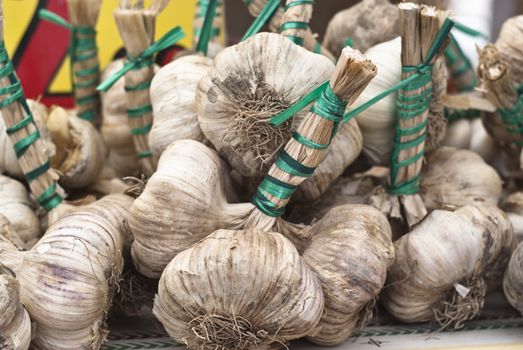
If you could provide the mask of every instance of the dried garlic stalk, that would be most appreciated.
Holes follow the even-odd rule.
[[[134,145],[129,125],[127,121],[127,112],[126,93],[124,88],[125,82],[121,79],[105,92],[101,91],[101,101],[103,118],[103,122],[100,130],[105,143],[109,150],[109,154],[106,160],[106,164],[110,166],[119,177],[132,176],[137,176],[140,170],[138,158],[134,149]],[[104,81],[124,67],[124,59],[118,59],[108,64],[101,76],[101,80]]]
[[[151,154],[148,144],[148,136],[152,123],[152,107],[150,101],[150,83],[154,74],[154,63],[152,57],[148,57],[139,64],[125,74],[125,84],[126,88],[128,121],[130,125],[136,152],[139,158],[142,172],[148,177],[152,175],[156,168],[157,158]],[[154,40],[156,18],[169,2],[165,0],[155,0],[148,9],[143,9],[143,1],[120,0],[120,9],[114,10],[114,17],[126,48],[129,61],[136,60],[150,47]]]

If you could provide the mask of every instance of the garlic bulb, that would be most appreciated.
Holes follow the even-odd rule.
[[[31,338],[31,321],[27,312],[21,303],[19,297],[19,285],[17,281],[14,277],[10,276],[8,271],[0,274],[0,349],[28,350]]]
[[[151,83],[151,102],[153,109],[153,125],[149,135],[149,145],[151,150],[156,156],[160,156],[167,146],[174,141],[184,139],[192,139],[198,141],[203,141],[204,137],[198,124],[195,96],[198,84],[201,79],[208,71],[212,63],[212,59],[199,55],[189,55],[178,59],[168,64],[158,71]]]
[[[339,12],[331,19],[327,27],[326,33],[322,44],[327,47],[329,51],[338,56],[349,38],[352,42],[351,46],[359,50],[364,51],[375,45],[392,39],[400,35],[399,24],[399,13],[397,7],[388,0],[364,0],[349,8]]]
[[[23,174],[18,163],[18,159],[13,148],[12,143],[5,131],[5,123],[2,116],[0,119],[0,149],[3,150],[0,154],[0,171],[18,179],[23,179]],[[53,155],[55,151],[55,146],[53,145],[47,130],[45,123],[47,116],[47,108],[42,104],[33,100],[27,100],[27,104],[32,112],[34,122],[35,122],[39,130],[42,140],[43,138],[44,145],[49,156]]]
[[[478,202],[483,202],[496,205],[500,198],[502,189],[502,182],[495,169],[486,164],[482,158],[474,152],[467,150],[460,150],[448,147],[443,147],[429,153],[426,158],[427,164],[422,174],[420,193],[428,210],[434,209],[455,208]]]
[[[29,251],[18,251],[14,245],[3,244],[0,254],[0,260],[8,268],[16,274],[20,287],[21,300],[35,325],[35,337],[32,344],[37,349],[74,349],[83,348],[98,349],[106,338],[107,332],[105,321],[112,296],[121,272],[123,261],[121,253],[122,241],[115,222],[111,222],[91,207],[85,207],[80,210],[70,214],[52,225],[42,239]]]
[[[334,345],[339,344],[346,340],[358,325],[363,326],[370,319],[375,301],[385,282],[387,269],[392,263],[394,259],[394,248],[391,238],[391,228],[385,216],[376,209],[369,206],[359,205],[346,205],[337,207],[331,210],[319,221],[306,230],[314,231],[311,241],[303,255],[304,261],[313,271],[320,280],[325,298],[325,311],[318,326],[319,331],[308,338],[313,342],[322,345]]]
[[[390,161],[396,122],[396,103],[397,93],[392,93],[367,109],[359,115],[356,119],[363,135],[363,152],[372,164],[377,165],[388,165]],[[378,68],[378,73],[375,79],[372,80],[367,88],[353,106],[355,107],[369,100],[385,90],[390,88],[399,83],[401,76],[401,37],[393,40],[379,44],[367,50],[366,55]]]
[[[323,294],[317,279],[300,257],[294,246],[280,234],[252,229],[243,231],[218,230],[193,246],[177,255],[166,268],[160,280],[158,295],[155,300],[153,312],[173,338],[186,344],[189,349],[206,349],[213,343],[223,349],[264,349],[271,345],[302,337],[313,331],[323,313]],[[201,264],[206,261],[206,278],[201,278]],[[248,276],[251,283],[245,283]]]
[[[283,110],[329,79],[334,67],[331,61],[320,55],[313,54],[280,35],[269,33],[260,33],[239,44],[225,49],[217,55],[210,70],[199,83],[197,94],[198,119],[202,131],[216,149],[231,165],[234,170],[244,177],[255,178],[254,183],[258,183],[259,179],[273,161],[277,152],[290,137],[307,111],[303,111],[295,115],[293,119],[277,127],[268,123],[269,119]]]
[[[514,252],[510,260],[507,270],[504,275],[503,286],[504,292],[506,297],[512,306],[516,309],[523,315],[523,243],[520,243],[517,248]]]
[[[102,170],[106,153],[106,148],[100,135],[92,124],[85,120],[80,119],[75,115],[71,115],[65,110],[59,107],[54,107],[48,117],[46,124],[56,148],[56,153],[52,159],[51,165],[61,173],[60,182],[66,189],[77,189],[85,187],[93,183]]]
[[[105,143],[109,149],[109,155],[106,161],[115,171],[119,177],[132,176],[138,174],[139,170],[138,158],[135,151],[130,128],[127,121],[126,96],[124,87],[125,83],[122,79],[114,84],[107,92],[101,92],[101,99],[103,118],[103,123],[100,130]],[[124,63],[123,59],[118,59],[108,64],[100,79],[104,81],[119,70],[123,68]]]
[[[502,25],[498,38],[495,43],[496,46],[505,60],[509,63],[516,85],[523,83],[523,50],[521,46],[520,38],[522,38],[523,32],[523,15],[508,18]]]
[[[495,142],[487,132],[482,122],[481,118],[476,118],[471,120],[465,119],[457,120],[449,124],[444,140],[442,141],[442,145],[456,148],[472,150],[482,157],[485,161],[489,163],[494,160],[499,150]]]
[[[442,145],[461,149],[469,149],[471,141],[472,135],[472,122],[467,119],[460,119],[451,123],[448,128],[445,137],[442,142]]]
[[[143,192],[132,204],[129,225],[133,234],[132,255],[134,263],[139,272],[150,278],[158,278],[171,260],[181,251],[193,245],[220,227],[233,228],[237,227],[242,223],[242,219],[254,208],[251,203],[239,204],[227,204],[225,192],[224,165],[216,153],[201,143],[191,140],[180,140],[167,147],[160,158],[157,170],[149,180]]]
[[[500,206],[504,210],[506,211],[514,229],[515,236],[517,241],[519,242],[523,241],[523,192],[516,192],[511,194],[506,198],[503,201]]]
[[[40,225],[39,220],[35,212],[35,204],[30,198],[26,187],[21,183],[6,176],[0,175],[0,196],[2,199],[0,206],[0,215],[4,216],[12,225],[22,242],[25,249],[30,249],[38,240],[40,236]]]
[[[460,208],[454,212],[439,210],[434,211],[409,233],[395,242],[396,259],[388,273],[387,287],[382,295],[383,304],[392,315],[403,322],[422,322],[435,320],[443,327],[461,328],[465,321],[476,317],[482,308],[488,281],[499,280],[505,268],[514,246],[514,240],[512,228],[506,215],[494,206],[477,204]]]

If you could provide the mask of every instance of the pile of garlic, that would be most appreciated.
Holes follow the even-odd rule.
[[[255,350],[293,347],[293,341],[300,338],[323,347],[344,344],[359,329],[364,329],[382,309],[402,323],[436,322],[440,328],[459,328],[479,316],[489,292],[502,290],[509,303],[523,315],[523,242],[523,201],[518,160],[523,134],[511,133],[501,117],[520,94],[515,85],[521,83],[523,51],[508,38],[522,32],[522,16],[506,22],[496,44],[480,51],[478,98],[486,99],[499,110],[476,119],[448,122],[444,118],[448,73],[439,46],[429,54],[438,34],[448,35],[450,20],[445,1],[429,1],[440,8],[408,2],[395,5],[389,0],[364,0],[332,17],[320,46],[309,25],[315,8],[325,6],[308,0],[244,0],[250,14],[257,17],[243,40],[233,46],[226,46],[224,0],[198,0],[194,15],[192,45],[162,67],[155,65],[156,49],[172,46],[182,31],[176,28],[154,43],[156,19],[170,1],[121,0],[113,12],[127,52],[126,58],[111,61],[100,76],[100,92],[88,105],[69,110],[21,98],[0,109],[0,192],[4,200],[0,206],[0,349],[100,349],[109,335],[108,317],[125,318],[135,315],[160,326],[176,341],[196,350]],[[81,23],[82,14],[97,19],[100,0],[67,0],[75,24]],[[398,163],[406,182],[417,180],[416,192],[390,192],[394,168]],[[96,122],[82,120],[86,108],[96,110]],[[414,75],[424,83],[415,89],[403,82]],[[0,78],[0,90],[9,92],[17,87]],[[499,165],[502,151],[511,172]],[[405,118],[412,100],[414,118]],[[38,130],[38,139],[30,144],[27,139]],[[271,32],[258,33],[264,23]]]

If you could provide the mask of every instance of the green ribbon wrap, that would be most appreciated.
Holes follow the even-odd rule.
[[[218,0],[199,0],[199,5],[205,9],[204,22],[200,33],[195,33],[199,38],[196,47],[196,51],[201,53],[206,56],[208,51],[208,46],[211,39],[219,35],[219,28],[213,28],[213,23],[216,15],[216,11],[218,4]]]
[[[339,125],[343,120],[343,116],[347,103],[338,97],[333,91],[328,83],[320,86],[317,90],[321,89],[317,100],[311,109],[311,112],[321,117],[334,123],[332,133],[328,144],[319,144],[311,140],[296,132],[293,135],[294,140],[306,147],[316,150],[322,150],[327,149],[335,135]],[[259,186],[251,202],[261,211],[267,215],[273,217],[280,217],[284,212],[286,207],[278,207],[278,205],[271,202],[268,195],[281,199],[289,199],[296,190],[297,186],[286,183],[267,174]],[[292,157],[285,150],[281,150],[276,159],[275,164],[278,168],[289,175],[306,178],[310,177],[314,173],[315,169],[304,165]]]
[[[517,136],[523,136],[523,83],[517,89],[517,99],[515,103],[512,108],[508,109],[500,109],[498,110],[501,116],[505,129],[511,134]],[[523,147],[523,140],[515,140],[515,139],[511,142],[520,147]]]
[[[298,30],[307,30],[309,27],[309,23],[301,21],[290,21],[280,24],[280,34],[287,30],[297,29]],[[286,11],[290,8],[297,6],[306,5],[314,5],[314,0],[295,0],[286,4],[285,11]],[[285,35],[285,37],[292,41],[296,44],[300,46],[304,46],[304,39],[301,37],[293,35]],[[319,49],[321,53],[321,45]],[[318,50],[317,46],[315,50]]]
[[[141,54],[137,57],[128,57],[127,61],[124,65],[124,67],[107,79],[97,87],[97,90],[106,92],[110,88],[129,71],[134,70],[139,70],[145,67],[151,66],[154,63],[153,60],[154,55],[163,50],[169,48],[169,47],[185,37],[185,35],[181,27],[175,27],[154,43]],[[133,87],[129,87],[129,89],[133,89]]]
[[[268,23],[272,18],[276,12],[280,5],[281,0],[268,0],[267,4],[253,22],[240,41],[243,41],[258,33],[264,25]],[[244,0],[245,5],[248,6],[252,3],[252,0]]]
[[[477,81],[475,73],[471,63],[462,50],[459,44],[456,40],[453,35],[450,35],[450,42],[447,48],[445,49],[444,54],[446,65],[450,72],[452,80],[457,80],[469,73],[471,80],[462,85],[458,85],[457,88],[460,91],[470,91],[474,89],[477,84]]]
[[[87,88],[94,87],[98,84],[99,66],[97,63],[91,67],[79,70],[75,70],[74,65],[78,62],[87,61],[98,56],[98,49],[96,43],[96,32],[95,28],[88,26],[77,26],[73,25],[58,15],[42,8],[39,12],[39,17],[43,19],[70,30],[70,39],[69,50],[70,62],[71,80],[73,92],[78,88]],[[77,97],[75,92],[75,102],[77,106],[91,103],[98,99],[98,94],[94,93],[92,95],[81,97]],[[94,105],[93,108],[85,110],[77,115],[81,118],[93,122],[97,113],[96,107]],[[82,82],[77,82],[77,78],[88,77],[93,75],[93,78]]]
[[[15,72],[11,61],[7,53],[3,40],[0,44],[0,63],[3,67],[0,70],[0,78],[9,78],[10,85],[0,88],[0,95],[4,98],[0,103],[0,109],[4,109],[16,102],[19,103],[26,116],[20,121],[6,128],[6,133],[10,136],[32,124],[36,131],[30,134],[13,145],[17,158],[21,158],[30,147],[41,137],[34,121],[32,113],[25,98],[21,84]],[[37,199],[40,205],[48,212],[52,210],[60,204],[63,199],[57,191],[57,186],[54,181]],[[24,174],[28,183],[30,183],[47,172],[50,168],[50,162],[48,160],[43,164]]]
[[[430,83],[432,78],[431,74],[432,68],[431,62],[445,42],[454,24],[452,20],[447,18],[442,25],[436,37],[427,54],[425,62],[415,67],[403,67],[405,71],[412,73],[409,77],[348,112],[342,115],[343,122],[347,122],[392,93],[402,90],[407,91],[417,89]],[[399,168],[413,163],[422,157],[423,153],[417,154],[413,157],[402,162],[398,160],[399,151],[406,148],[414,147],[425,140],[426,135],[422,135],[414,140],[404,143],[400,143],[400,136],[418,133],[426,127],[426,121],[412,128],[404,129],[396,127],[395,145],[391,162],[391,173],[397,174]],[[398,112],[398,119],[405,118],[410,118],[426,110],[432,97],[432,89],[428,88],[422,95],[412,97],[407,94],[399,93],[397,102]],[[322,95],[329,82],[325,82],[324,84],[313,90],[289,108],[272,117],[270,123],[277,126],[292,117]],[[392,183],[389,192],[397,194],[411,194],[416,193],[419,186],[419,176],[408,183],[397,184],[395,175],[391,175]]]
[[[419,173],[408,179],[403,181],[398,181],[398,176],[400,169],[415,163],[421,159],[424,155],[424,147],[417,153],[407,159],[400,160],[400,154],[405,150],[412,148],[416,148],[425,142],[427,129],[428,117],[418,123],[408,128],[401,127],[403,120],[413,120],[427,111],[429,108],[432,97],[432,62],[437,53],[445,42],[454,24],[451,20],[446,19],[438,33],[428,52],[424,62],[417,66],[403,66],[402,71],[405,73],[414,73],[408,78],[416,77],[402,88],[398,93],[396,104],[397,108],[397,116],[396,129],[390,167],[390,184],[387,189],[388,193],[395,195],[411,195],[419,192],[419,183],[422,175]],[[408,136],[420,134],[415,138],[408,141],[402,141],[402,137]],[[424,88],[423,92],[416,95],[411,92]]]
[[[106,91],[127,73],[133,70],[140,70],[144,68],[152,67],[154,63],[153,59],[155,54],[169,47],[181,39],[185,36],[180,26],[176,27],[168,32],[161,38],[153,44],[137,57],[132,57],[128,56],[128,60],[121,69],[97,87],[97,90]],[[147,104],[136,107],[127,109],[128,118],[139,118],[153,111],[152,104]],[[126,92],[133,91],[148,90],[152,82],[149,80],[134,86],[125,86]],[[131,129],[131,135],[147,135],[152,127],[152,123]],[[149,150],[137,152],[140,159],[152,157],[152,152]],[[216,2],[216,0],[211,0],[211,2]]]

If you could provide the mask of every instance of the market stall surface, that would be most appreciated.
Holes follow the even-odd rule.
[[[438,331],[438,325],[423,324],[417,325],[411,325],[399,324],[386,316],[381,316],[370,326],[353,334],[344,344],[336,347],[324,348],[302,341],[292,343],[290,348],[296,350],[338,349],[357,350],[379,349],[392,350],[428,349],[467,350],[477,349],[484,350],[489,349],[510,350],[523,349],[523,317],[510,307],[500,294],[494,294],[488,298],[485,309],[478,319],[467,323],[464,328],[454,331]],[[157,321],[150,319],[138,318],[111,320],[111,333],[108,341],[102,349],[107,350],[178,349],[183,347],[170,339]]]

